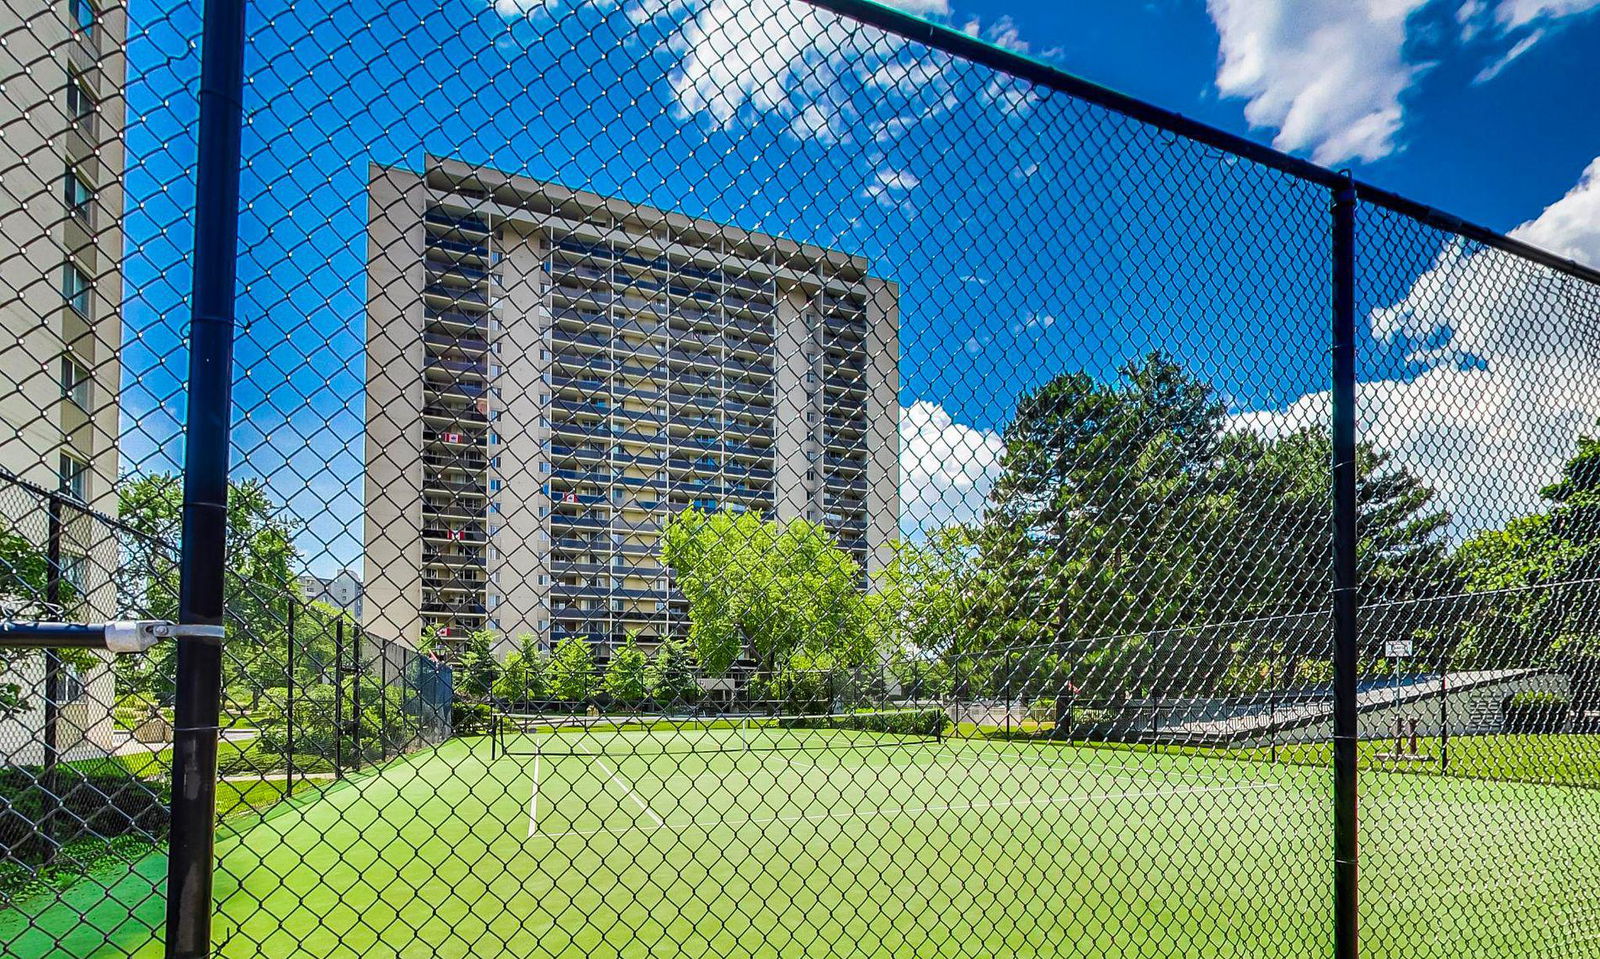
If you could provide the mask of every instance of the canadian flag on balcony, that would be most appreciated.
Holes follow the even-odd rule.
[[[462,435],[454,432],[445,432],[442,437],[445,442],[455,444],[460,444],[463,440]]]
[[[578,501],[577,493],[569,491],[563,496],[562,501],[566,503],[577,503]]]
[[[459,529],[451,529],[447,537],[451,540],[462,540],[464,537],[463,531]]]

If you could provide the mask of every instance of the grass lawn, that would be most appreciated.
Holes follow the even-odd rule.
[[[706,751],[730,745],[718,732],[639,732],[587,737],[592,755],[491,756],[488,740],[455,741],[230,824],[220,842],[218,956],[894,956],[1327,956],[1330,894],[1329,771],[1318,766],[1028,743],[967,741],[860,748],[863,734],[789,730],[792,752]],[[1600,916],[1591,891],[1600,879],[1600,791],[1369,771],[1363,775],[1363,955],[1393,957],[1600,955]],[[0,952],[8,955],[159,956],[159,865],[143,861],[69,891],[69,898],[0,913]],[[54,935],[74,931],[64,951],[53,952]]]

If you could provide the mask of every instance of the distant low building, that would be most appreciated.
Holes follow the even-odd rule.
[[[306,601],[320,601],[348,612],[358,618],[362,615],[362,600],[363,588],[361,578],[351,570],[342,570],[331,577],[322,577],[311,574],[300,575],[299,582]]]

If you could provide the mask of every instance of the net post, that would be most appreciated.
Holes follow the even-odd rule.
[[[1332,403],[1332,530],[1334,702],[1333,763],[1334,959],[1357,959],[1359,951],[1358,922],[1357,716],[1358,616],[1355,319],[1355,215],[1357,200],[1354,182],[1348,180],[1335,190],[1331,209],[1332,295],[1331,340]]]

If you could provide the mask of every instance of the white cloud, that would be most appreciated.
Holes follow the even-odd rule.
[[[1495,10],[1495,17],[1504,27],[1514,28],[1528,25],[1536,21],[1559,19],[1584,13],[1600,7],[1600,0],[1501,0]]]
[[[875,172],[873,180],[863,190],[864,195],[886,206],[897,206],[906,199],[910,192],[920,185],[920,179],[909,171],[883,168]]]
[[[1492,80],[1513,62],[1533,48],[1545,35],[1543,30],[1535,30],[1517,42],[1498,58],[1483,68],[1473,79],[1474,84],[1486,83]]]
[[[918,401],[901,410],[899,427],[900,443],[901,533],[917,539],[939,528],[980,518],[992,486],[999,473],[1004,446],[999,434],[956,423],[944,408],[930,401]]]
[[[1455,514],[1454,532],[1464,536],[1543,508],[1538,489],[1556,478],[1580,433],[1596,431],[1600,416],[1600,292],[1496,250],[1469,249],[1458,243],[1446,246],[1400,301],[1371,313],[1372,334],[1381,340],[1424,344],[1412,356],[1429,367],[1414,379],[1365,382],[1358,386],[1359,432],[1439,491],[1440,504]],[[1513,232],[1521,238],[1588,263],[1600,263],[1600,161],[1597,157],[1571,191]],[[1269,435],[1329,423],[1329,398],[1326,392],[1307,395],[1283,410],[1246,412],[1234,417],[1235,426]]]
[[[1317,161],[1330,164],[1351,159],[1376,160],[1392,152],[1402,118],[1401,95],[1420,68],[1403,59],[1407,20],[1427,0],[1208,0],[1208,9],[1221,38],[1217,87],[1223,95],[1247,98],[1245,116],[1254,125],[1278,129],[1275,144],[1285,150],[1310,150]]]
[[[795,0],[632,0],[628,10],[636,21],[663,19],[669,22],[668,48],[679,58],[670,80],[677,102],[686,116],[704,116],[718,126],[729,127],[745,112],[783,117],[791,134],[828,143],[894,137],[911,125],[949,112],[962,104],[960,77],[966,68],[952,57],[919,48]],[[1017,83],[992,81],[983,96],[1008,113],[1027,109],[1035,99],[1031,90]],[[1001,18],[980,33],[994,42],[1022,51],[1028,49],[1012,20]],[[950,14],[949,0],[892,0],[891,5],[921,16],[945,17]]]

